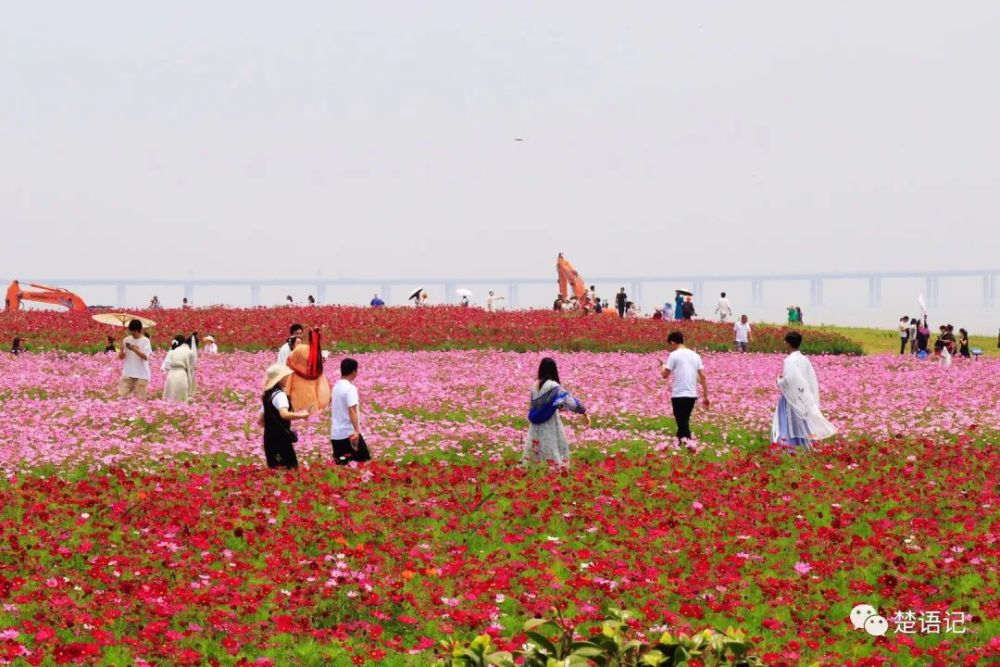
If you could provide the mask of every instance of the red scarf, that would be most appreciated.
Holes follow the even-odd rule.
[[[311,379],[315,379],[323,374],[323,358],[321,353],[320,334],[318,329],[314,329],[309,332],[309,355],[307,365],[307,372]]]
[[[309,350],[304,368],[299,363],[298,355],[293,351],[286,363],[298,376],[306,380],[315,380],[323,374],[323,360],[321,352],[320,335],[319,330],[311,330],[309,333]]]

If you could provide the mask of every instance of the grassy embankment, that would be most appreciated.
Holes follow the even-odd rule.
[[[848,338],[862,345],[865,354],[898,353],[899,349],[899,341],[898,332],[894,330],[856,327],[847,327],[823,324],[815,326],[805,326],[806,330],[812,329],[839,334]],[[997,341],[995,337],[972,335],[970,339],[970,348],[981,348],[985,356],[995,357],[1000,355],[1000,350],[997,346]],[[930,340],[933,342],[936,331]]]

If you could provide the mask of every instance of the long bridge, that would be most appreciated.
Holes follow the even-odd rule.
[[[23,279],[22,283],[35,282],[62,287],[115,287],[118,307],[126,307],[129,288],[181,287],[187,300],[193,305],[197,288],[218,287],[245,287],[248,291],[251,305],[261,305],[261,288],[314,286],[317,302],[326,303],[329,288],[366,286],[376,288],[385,302],[390,304],[393,288],[406,286],[410,289],[426,285],[444,285],[448,303],[456,300],[455,290],[459,287],[479,286],[500,289],[505,286],[507,303],[510,308],[518,308],[518,288],[527,285],[556,285],[555,278],[469,278],[465,279],[432,277],[372,278],[328,278],[318,275],[311,278],[177,278],[152,279],[92,278],[49,278]],[[642,304],[642,289],[644,284],[667,283],[677,287],[688,286],[696,294],[704,294],[705,283],[724,284],[730,291],[740,284],[750,284],[753,306],[762,306],[766,283],[808,282],[811,306],[823,306],[824,285],[833,281],[852,280],[867,280],[868,306],[875,308],[881,305],[883,284],[889,280],[923,279],[926,304],[930,308],[938,305],[942,279],[980,277],[982,286],[982,306],[990,309],[997,304],[997,278],[1000,274],[999,269],[929,271],[925,270],[872,272],[868,271],[774,274],[672,274],[660,276],[612,276],[587,278],[588,284],[610,284],[626,286],[632,299]]]

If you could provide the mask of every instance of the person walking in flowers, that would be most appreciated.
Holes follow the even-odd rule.
[[[268,468],[297,468],[298,463],[294,445],[298,440],[297,434],[293,431],[291,425],[291,421],[308,419],[316,410],[301,410],[295,411],[285,391],[289,378],[294,372],[286,365],[274,364],[267,369],[263,383],[262,407],[258,417],[258,425],[264,427],[263,447]]]
[[[827,420],[820,410],[820,396],[817,376],[811,363],[800,351],[803,336],[794,330],[785,335],[785,341],[790,353],[784,360],[782,373],[776,381],[780,393],[772,424],[772,442],[787,448],[792,452],[811,451],[815,441],[831,437],[837,433],[836,427]]]
[[[561,386],[557,365],[554,359],[547,357],[541,360],[536,381],[531,388],[528,418],[530,423],[524,446],[522,463],[548,461],[560,466],[566,466],[569,462],[569,446],[563,424],[559,413],[567,411],[583,415],[588,428],[591,424],[591,419],[584,405]]]

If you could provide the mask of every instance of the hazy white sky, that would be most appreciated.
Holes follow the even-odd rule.
[[[994,1],[680,2],[431,1],[425,2],[179,2],[6,3],[0,30],[0,146],[0,274],[6,277],[315,275],[340,276],[547,276],[562,249],[585,275],[712,272],[993,267],[1000,263],[996,218],[1000,205],[1000,90],[997,81],[1000,4]]]

